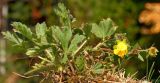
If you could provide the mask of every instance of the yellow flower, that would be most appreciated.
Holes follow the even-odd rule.
[[[149,55],[152,57],[156,57],[157,53],[158,52],[159,52],[157,48],[155,47],[150,47],[148,50]]]
[[[128,52],[128,46],[125,39],[123,41],[117,40],[117,45],[114,45],[113,47],[114,51],[113,49],[115,55],[117,55],[122,58],[124,57],[124,54],[125,56]]]

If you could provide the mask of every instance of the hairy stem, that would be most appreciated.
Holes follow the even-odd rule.
[[[93,49],[93,50],[97,50],[99,47],[103,45],[103,42],[101,42],[97,44]]]
[[[79,47],[71,56],[73,56],[74,57],[82,48],[87,42],[87,40],[85,40]]]
[[[45,51],[47,55],[46,54],[47,58],[49,58],[52,62],[54,59],[51,53],[50,53],[48,49],[45,50]]]

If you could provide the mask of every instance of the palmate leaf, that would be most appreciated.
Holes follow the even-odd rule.
[[[32,33],[30,29],[31,28],[29,28],[25,25],[19,22],[14,22],[11,24],[15,29],[15,31],[21,34],[25,37],[29,39],[32,39]]]
[[[64,49],[64,54],[63,58],[61,62],[64,63],[68,60],[67,54],[68,52],[69,41],[71,40],[72,34],[71,28],[70,28],[66,26],[62,28],[62,31],[59,27],[55,26],[53,27],[52,28],[52,34],[53,38],[57,41],[56,42],[61,44],[63,51]]]
[[[54,38],[57,42],[60,42],[64,51],[67,51],[68,49],[68,45],[70,40],[72,36],[72,32],[70,28],[66,27],[64,27],[62,31],[60,28],[55,26],[56,27],[52,27],[52,33],[54,34],[52,34]]]
[[[62,41],[61,42],[64,52],[64,56],[62,60],[62,63],[66,63],[66,62],[68,59],[67,55],[69,43],[70,39],[71,41],[72,33],[71,28],[70,28],[66,26],[66,27],[63,28],[63,37],[61,39]]]
[[[116,31],[117,27],[118,26],[114,26],[112,21],[109,17],[108,19],[100,21],[99,25],[98,25],[95,23],[92,24],[92,28],[91,32],[97,36],[98,38],[105,39],[103,38],[108,37],[112,35],[114,35],[112,34]]]
[[[68,12],[65,6],[63,5],[65,4],[60,3],[59,2],[58,7],[57,9],[54,9],[55,13],[60,17],[65,18],[67,18],[68,14]]]
[[[7,39],[15,44],[21,44],[22,40],[20,39],[16,36],[8,31],[6,32],[2,32],[2,33],[6,39]]]
[[[52,32],[52,36],[57,43],[60,42],[60,38],[64,35],[63,34],[61,30],[58,26],[52,26],[51,28]],[[62,40],[62,39],[61,38],[61,40]]]
[[[71,40],[72,36],[72,33],[71,28],[70,28],[66,26],[61,29],[59,27],[55,26],[53,26],[52,29],[52,35],[56,42],[59,43],[60,43],[60,46],[61,44],[63,51],[64,49],[64,55],[62,61],[62,63],[64,63],[68,60],[67,56],[69,52],[73,52],[77,50],[78,46],[79,43],[83,41],[82,40],[86,37],[85,36],[77,34],[74,36],[72,40]],[[71,44],[70,42],[71,41]]]
[[[58,8],[54,9],[55,13],[60,17],[60,21],[62,24],[62,25],[66,26],[70,26],[71,20],[70,19],[69,12],[64,5],[65,4],[59,3],[58,6]]]
[[[95,34],[97,37],[102,38],[103,38],[103,34],[101,28],[95,23],[92,24],[92,28],[91,32]]]
[[[68,50],[68,46],[70,39],[71,41],[72,33],[71,28],[70,28],[66,26],[65,26],[63,30],[63,34],[64,32],[63,37],[64,41],[62,45],[64,46],[64,49]]]
[[[80,57],[77,57],[75,62],[76,66],[76,68],[80,71],[82,71],[84,68],[85,64],[85,60],[83,56],[78,56]]]
[[[73,52],[78,48],[78,44],[83,41],[83,39],[86,37],[82,35],[76,34],[73,38],[69,47],[69,51]]]
[[[104,72],[103,65],[100,63],[96,63],[96,64],[92,66],[92,72],[95,74],[100,74]]]
[[[45,45],[47,45],[48,44],[46,36],[47,27],[45,23],[45,22],[41,23],[42,24],[37,23],[37,25],[35,27],[37,39],[41,40],[40,41],[40,44]]]
[[[44,22],[40,24],[38,22],[35,27],[37,37],[39,38],[43,36],[45,36],[46,31],[47,27],[45,22]]]

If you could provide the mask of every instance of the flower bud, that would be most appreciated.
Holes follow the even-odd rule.
[[[157,53],[158,52],[159,52],[157,48],[155,47],[150,47],[148,50],[149,55],[152,57],[156,57]]]

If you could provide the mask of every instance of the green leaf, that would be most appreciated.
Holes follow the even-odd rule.
[[[54,26],[56,27],[52,27],[52,31],[53,35],[52,33],[54,39],[55,39],[57,43],[60,43],[64,51],[63,54],[64,54],[63,58],[61,62],[63,63],[67,63],[66,62],[68,59],[67,54],[68,50],[68,46],[72,36],[72,33],[71,28],[67,27],[67,26],[62,28],[62,30],[58,27]]]
[[[39,24],[38,22],[36,26],[35,25],[36,29],[35,27],[36,31],[37,39],[39,40],[41,45],[47,45],[48,43],[46,35],[47,27],[45,23],[44,21],[43,23]]]
[[[104,69],[97,69],[93,71],[93,73],[98,74],[102,74],[104,71]]]
[[[62,30],[58,27],[52,27],[53,36],[56,41],[58,42],[58,40],[61,44],[64,51],[67,51],[68,49],[68,45],[70,40],[72,36],[72,32],[70,28],[68,27],[64,27]]]
[[[39,38],[43,36],[45,36],[46,31],[47,27],[44,21],[43,23],[39,24],[38,22],[35,27],[37,37]]]
[[[20,44],[22,41],[22,40],[18,38],[13,34],[12,34],[8,31],[6,32],[2,32],[2,33],[6,39],[7,39],[12,42],[16,44]]]
[[[64,32],[63,37],[64,41],[61,41],[62,43],[63,48],[66,50],[68,49],[68,45],[70,40],[71,40],[72,34],[71,28],[67,27],[64,27],[64,29],[63,34]]]
[[[96,74],[100,74],[103,73],[104,69],[102,67],[104,66],[100,63],[96,63],[96,64],[92,66],[92,72]]]
[[[29,28],[25,25],[19,22],[14,22],[11,24],[15,29],[15,31],[21,34],[25,37],[29,39],[32,39],[32,33],[30,29],[31,28]]]
[[[91,33],[92,27],[91,26],[87,24],[87,25],[84,26],[83,30],[87,38]]]
[[[61,59],[63,60],[60,62],[65,64],[68,60],[67,54],[64,54],[63,58]]]
[[[141,49],[141,48],[139,44],[140,43],[137,43],[132,46],[132,50],[137,49]]]
[[[64,35],[63,34],[59,27],[57,26],[52,26],[51,28],[52,32],[52,36],[57,43],[60,42],[60,38]]]
[[[55,9],[55,13],[59,16],[63,18],[67,18],[68,14],[68,12],[65,6],[63,5],[65,4],[60,3],[59,2],[58,7],[59,8]]]
[[[41,39],[41,44],[44,45],[48,45],[48,42],[46,36],[42,36]]]
[[[109,17],[108,19],[100,21],[99,25],[98,25],[95,23],[92,24],[92,28],[91,32],[97,36],[98,37],[102,39],[105,39],[105,37],[110,37],[108,36],[114,35],[112,34],[116,31],[117,27],[118,26],[114,26],[112,21]]]
[[[138,59],[144,62],[144,61],[143,57],[139,54],[138,55]]]
[[[109,30],[107,34],[109,36],[113,35],[118,27],[119,26],[113,26],[112,29]]]
[[[80,56],[76,58],[75,65],[76,63],[76,68],[80,71],[82,71],[83,70],[85,65],[85,61],[83,56]]]
[[[96,63],[93,67],[94,69],[98,69],[102,67],[103,65],[100,63]]]
[[[64,40],[63,37],[63,33],[59,27],[58,26],[54,26],[53,28],[52,26],[52,35],[54,39],[55,39],[57,43],[60,42],[60,43]]]
[[[95,23],[92,24],[92,28],[91,32],[95,34],[97,37],[102,38],[103,38],[102,29],[101,31],[100,27]]]
[[[69,47],[69,51],[70,51],[74,52],[78,47],[78,43],[82,42],[82,41],[85,37],[85,36],[77,34],[73,37],[73,38]]]
[[[64,5],[65,4],[59,3],[58,6],[59,7],[54,10],[56,14],[60,17],[60,21],[62,25],[66,26],[70,26],[71,20],[71,16],[70,18],[69,12]]]

